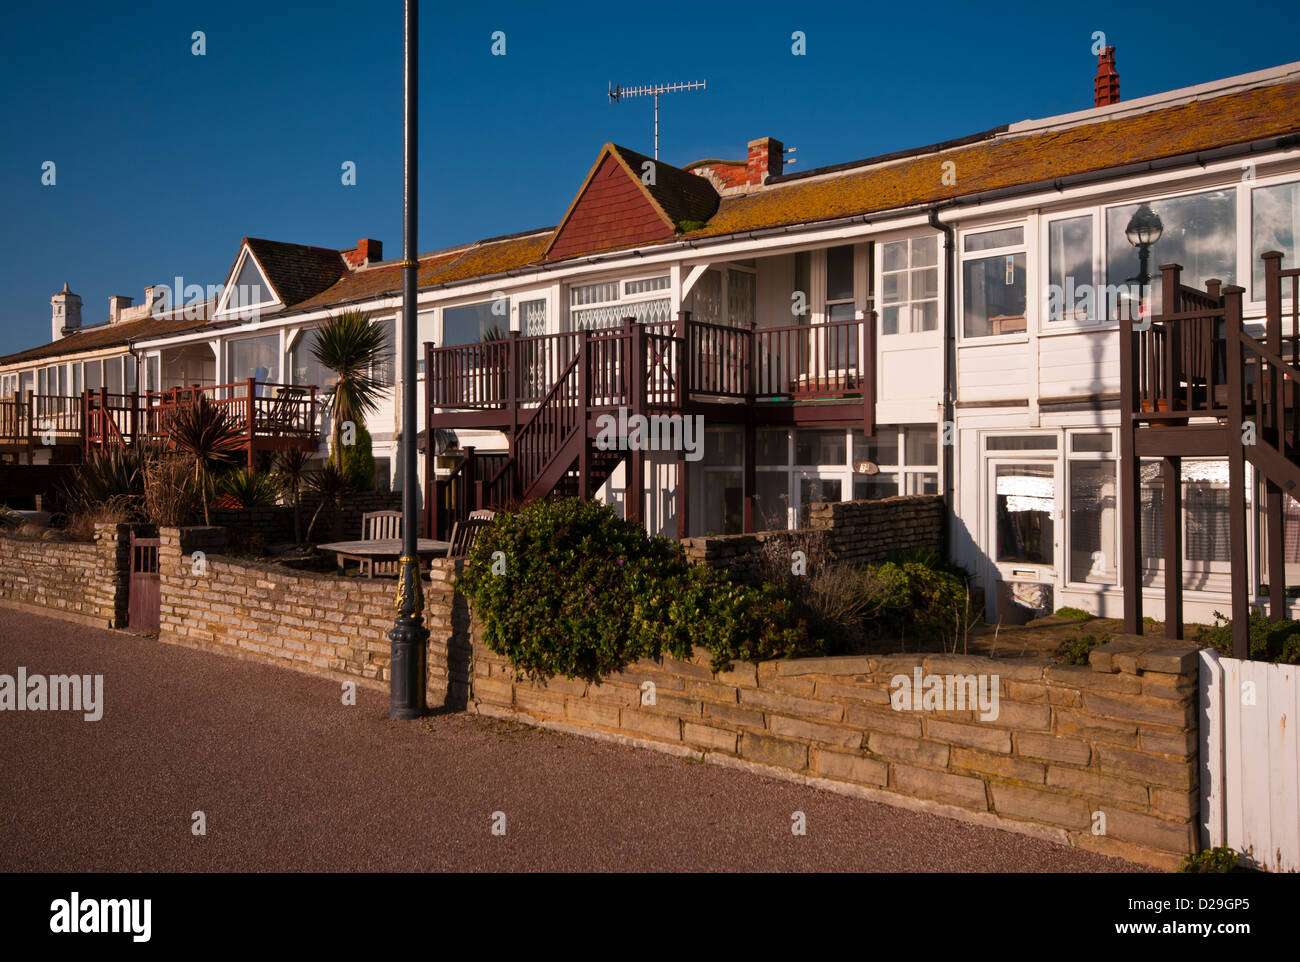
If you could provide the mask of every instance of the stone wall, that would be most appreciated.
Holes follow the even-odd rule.
[[[818,503],[810,506],[808,526],[798,532],[776,531],[694,538],[682,542],[690,560],[728,570],[738,580],[753,581],[758,579],[757,555],[765,543],[773,540],[792,542],[810,533],[821,533],[826,547],[842,562],[860,564],[883,560],[896,552],[915,550],[938,554],[944,551],[945,510],[942,497],[937,495],[914,495],[875,500]]]
[[[226,531],[214,528],[161,529],[160,568],[161,584],[160,639],[377,687],[387,687],[391,654],[386,633],[394,624],[396,581],[390,578],[345,578],[224,557]],[[426,658],[429,704],[465,705],[468,689],[468,646],[452,637],[458,624],[462,638],[468,625],[468,611],[462,600],[458,615],[451,585],[455,562],[434,562],[433,578],[425,586],[425,617],[432,634]]]
[[[127,617],[130,525],[100,524],[95,526],[94,540],[90,542],[45,540],[0,533],[0,599],[20,605],[33,605],[51,609],[66,617],[101,627],[126,627]]]
[[[1095,650],[1089,668],[1036,661],[943,655],[835,657],[739,664],[715,676],[703,648],[689,661],[640,662],[599,684],[556,678],[544,683],[522,679],[506,661],[474,643],[472,706],[478,712],[639,745],[983,823],[1169,869],[1198,848],[1198,765],[1195,706],[1197,660],[1194,648],[1162,649],[1114,643]],[[984,721],[976,710],[895,710],[891,703],[891,678],[911,677],[918,666],[925,676],[983,676],[999,688],[998,716]],[[654,704],[647,703],[648,683],[654,684]]]

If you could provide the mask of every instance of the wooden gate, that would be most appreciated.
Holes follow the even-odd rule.
[[[1230,846],[1245,855],[1252,866],[1274,872],[1300,872],[1300,740],[1295,729],[1300,718],[1300,666],[1238,660],[1207,649],[1200,651],[1201,765],[1201,817],[1202,843],[1205,847]]]
[[[159,538],[140,537],[132,533],[130,541],[130,569],[128,589],[128,625],[137,630],[158,630],[160,625],[160,607]]]

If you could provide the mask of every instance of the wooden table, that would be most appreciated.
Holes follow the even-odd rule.
[[[374,562],[391,561],[397,562],[402,554],[402,541],[398,539],[384,539],[382,540],[362,540],[324,544],[318,545],[319,550],[335,552],[339,573],[344,573],[346,560],[370,563],[361,567],[368,567],[369,577],[373,577]],[[439,540],[419,538],[417,552],[421,561],[437,557],[445,557],[450,546],[449,542]]]

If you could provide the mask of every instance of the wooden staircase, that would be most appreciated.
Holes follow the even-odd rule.
[[[1229,471],[1230,557],[1234,657],[1246,657],[1250,589],[1248,585],[1246,463],[1263,483],[1270,617],[1286,618],[1283,496],[1300,498],[1300,268],[1282,269],[1282,253],[1265,253],[1265,320],[1262,340],[1247,332],[1243,319],[1243,288],[1209,281],[1204,292],[1181,284],[1179,264],[1161,267],[1161,307],[1147,325],[1139,321],[1120,320],[1122,429],[1121,442],[1124,619],[1126,632],[1142,634],[1140,468],[1142,457],[1162,460],[1166,637],[1183,637],[1182,608],[1183,575],[1182,554],[1181,458],[1190,457],[1227,458]]]

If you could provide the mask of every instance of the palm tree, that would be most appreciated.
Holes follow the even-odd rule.
[[[203,504],[205,524],[210,525],[209,504],[210,477],[213,468],[235,461],[235,455],[243,445],[244,436],[227,409],[217,405],[201,394],[196,401],[178,405],[171,413],[167,423],[167,435],[173,445],[193,457],[195,464],[195,477]]]
[[[384,330],[370,323],[361,312],[349,311],[332,318],[318,330],[311,351],[316,360],[335,374],[337,381],[326,391],[326,405],[332,419],[331,460],[341,465],[341,438],[343,421],[351,421],[359,426],[363,424],[366,415],[378,409],[378,401],[385,387],[371,372],[375,365],[383,359],[389,348]]]
[[[311,453],[301,448],[288,448],[278,453],[273,466],[274,475],[282,491],[291,497],[293,509],[295,543],[303,543],[300,506],[301,496],[308,467],[311,461]]]
[[[318,470],[307,474],[304,479],[306,488],[319,496],[320,500],[310,521],[307,532],[307,541],[310,542],[317,520],[326,503],[330,503],[332,508],[334,540],[340,540],[342,536],[342,503],[344,496],[351,492],[352,488],[339,466],[333,462],[327,462]]]

